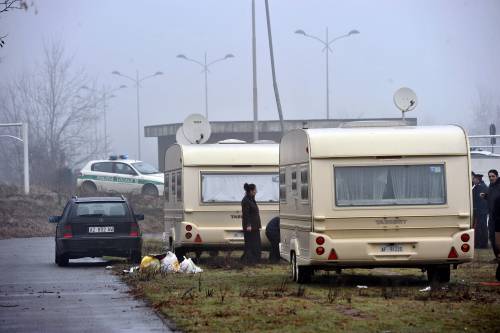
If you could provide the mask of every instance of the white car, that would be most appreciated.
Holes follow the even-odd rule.
[[[77,180],[77,187],[85,193],[90,194],[97,192],[140,193],[147,195],[154,196],[163,195],[164,189],[164,175],[154,167],[144,162],[136,160],[129,160],[126,155],[121,155],[119,158],[115,156],[111,156],[109,160],[96,160],[88,162],[81,170]]]

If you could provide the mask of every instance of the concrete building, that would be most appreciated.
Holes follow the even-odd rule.
[[[214,121],[209,124],[211,124],[211,136],[207,143],[216,143],[219,141],[227,139],[237,139],[249,142],[253,141],[253,121]],[[183,123],[170,124],[145,126],[145,137],[156,137],[158,140],[158,167],[162,172],[164,169],[164,158],[166,150],[173,144],[176,143],[176,133]],[[402,118],[380,118],[376,119],[334,119],[328,120],[320,119],[298,120],[285,120],[285,132],[293,129],[302,128],[330,128],[342,126],[344,124],[355,121],[387,121],[400,122]],[[281,138],[280,123],[275,119],[270,121],[259,121],[259,140],[272,140],[279,143]],[[417,125],[417,118],[407,118],[406,121],[408,125]]]

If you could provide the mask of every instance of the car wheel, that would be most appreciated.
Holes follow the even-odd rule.
[[[64,254],[60,254],[56,248],[55,261],[59,267],[63,267],[68,266],[69,262],[69,258],[68,256]]]
[[[141,250],[135,250],[131,252],[130,261],[133,264],[140,264],[140,263],[142,259],[142,254]]]
[[[147,184],[145,185],[144,185],[142,190],[142,194],[148,196],[156,197],[159,195],[157,187],[151,184]]]
[[[219,255],[219,251],[217,250],[212,250],[214,251],[209,251],[209,256],[213,258],[218,256]]]
[[[81,189],[82,193],[88,195],[93,194],[97,192],[97,188],[95,184],[93,182],[87,181],[81,185]]]

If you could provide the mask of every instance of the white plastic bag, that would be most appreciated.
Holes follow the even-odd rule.
[[[169,251],[166,255],[161,261],[161,267],[162,271],[167,272],[174,273],[179,272],[180,267],[179,263],[175,254]]]
[[[188,273],[194,274],[203,272],[203,270],[199,267],[195,265],[191,258],[188,258],[184,257],[184,260],[181,262],[180,267],[180,272],[184,273]]]

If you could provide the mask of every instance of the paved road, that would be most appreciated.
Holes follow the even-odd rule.
[[[0,332],[150,332],[170,332],[161,319],[141,301],[134,299],[127,294],[127,287],[115,276],[105,269],[106,263],[96,259],[83,259],[70,261],[70,267],[60,268],[54,264],[54,238],[31,238],[29,239],[16,239],[0,240]]]

